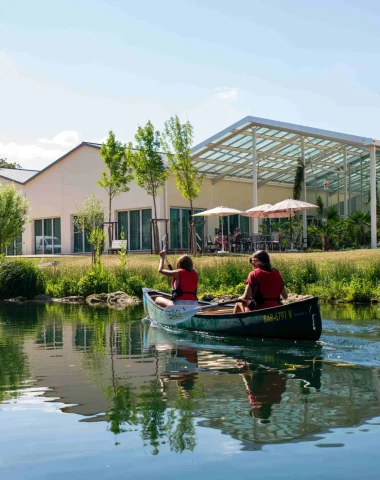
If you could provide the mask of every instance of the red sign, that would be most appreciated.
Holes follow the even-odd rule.
[[[326,179],[324,182],[324,190],[328,190],[328,182]]]

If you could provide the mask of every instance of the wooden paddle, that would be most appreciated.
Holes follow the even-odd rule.
[[[170,322],[171,325],[176,325],[181,323],[190,319],[199,312],[205,310],[232,303],[236,303],[240,300],[236,299],[210,305],[196,307],[192,305],[177,305],[175,304],[165,307],[164,311],[166,319]]]

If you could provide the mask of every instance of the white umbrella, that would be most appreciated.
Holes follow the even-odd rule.
[[[246,212],[232,208],[221,206],[208,210],[192,215],[195,216],[226,216],[238,214],[242,215],[242,214]],[[221,252],[224,252],[223,229],[223,220],[222,222],[222,248]]]
[[[316,205],[301,201],[292,199],[287,199],[274,205],[267,210],[266,213],[270,218],[273,214],[277,214],[286,213],[290,218],[290,232],[291,248],[292,246],[292,225],[291,218],[295,211],[302,211],[314,208],[318,208],[318,206]]]
[[[282,218],[289,217],[290,214],[287,212],[274,212],[270,214],[268,214],[268,209],[269,209],[274,205],[270,204],[264,204],[259,206],[251,208],[241,215],[252,218]],[[269,224],[268,222],[267,230],[267,234],[269,234]]]

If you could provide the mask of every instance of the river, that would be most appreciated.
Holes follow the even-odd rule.
[[[380,309],[375,307],[322,306],[323,334],[318,343],[216,337],[185,333],[170,333],[149,324],[140,307],[123,311],[60,305],[27,305],[0,304],[0,478],[4,480],[33,479],[142,479],[207,478],[224,480],[238,476],[240,480],[256,477],[275,479],[337,479],[378,478],[380,432]]]

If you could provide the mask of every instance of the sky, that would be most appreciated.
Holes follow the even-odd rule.
[[[133,141],[138,126],[150,120],[158,130],[162,130],[165,121],[176,114],[193,124],[195,145],[246,116],[250,115],[380,139],[380,3],[376,0],[160,0],[67,0],[59,2],[48,0],[0,0],[0,155],[29,169],[42,169],[82,141],[103,142],[111,128],[122,141]]]

